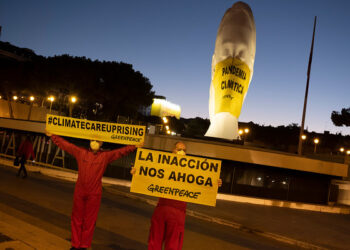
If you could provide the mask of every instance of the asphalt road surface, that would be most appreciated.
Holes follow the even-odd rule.
[[[70,217],[73,197],[74,183],[51,178],[37,173],[28,172],[28,178],[24,179],[16,176],[16,169],[0,165],[0,211],[1,211],[58,236],[63,239],[70,240]],[[107,249],[147,249],[147,242],[150,225],[150,220],[154,207],[141,201],[136,200],[104,190],[100,209],[93,240],[92,249],[102,250]],[[224,226],[187,216],[186,221],[183,250],[210,249],[295,249],[295,247],[249,233],[237,230]]]

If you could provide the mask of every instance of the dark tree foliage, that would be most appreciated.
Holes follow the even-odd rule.
[[[45,57],[31,55],[31,60],[23,61],[7,60],[0,57],[0,80],[2,93],[13,93],[25,95],[31,94],[42,97],[44,101],[50,93],[56,97],[54,108],[67,111],[68,96],[73,95],[77,96],[79,101],[75,106],[76,114],[91,119],[115,121],[118,115],[133,117],[137,116],[138,111],[141,106],[148,106],[152,104],[154,94],[150,81],[139,72],[134,70],[131,64],[120,62],[93,61],[84,57],[75,57],[68,55],[63,55],[45,58]]]
[[[207,131],[209,127],[210,123],[209,119],[205,119],[198,117],[195,118],[183,119],[184,124],[184,128],[183,132],[184,136],[191,137],[203,137],[204,135]]]
[[[332,121],[335,126],[346,126],[346,127],[350,126],[350,108],[344,108],[340,111],[342,112],[333,111],[331,115],[331,119]]]

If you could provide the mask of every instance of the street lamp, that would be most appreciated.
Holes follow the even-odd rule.
[[[244,133],[248,134],[249,132],[249,128],[245,128],[244,131]]]
[[[314,145],[315,143],[314,148],[314,153],[316,153],[317,144],[319,143],[319,139],[317,138],[314,139]]]
[[[165,117],[162,118],[165,125],[166,124],[168,123],[168,119]]]
[[[16,96],[17,95],[13,96],[13,100],[15,100],[15,101],[19,98]]]
[[[50,114],[51,112],[52,104],[55,99],[55,97],[54,96],[49,96],[51,97],[48,97],[49,102],[50,100]]]
[[[69,100],[70,100],[69,107],[69,116],[72,117],[72,112],[73,106],[77,101],[77,97],[73,96],[71,96]]]
[[[239,135],[241,135],[245,132],[241,129],[238,131]]]
[[[35,97],[34,96],[30,96],[29,98],[30,102],[30,107],[29,108],[27,120],[30,120],[31,113],[32,111],[33,103],[35,99]]]
[[[350,155],[350,150],[347,150],[346,153],[348,155]]]
[[[344,147],[342,147],[339,149],[342,154],[345,150]]]
[[[301,140],[302,138],[301,143],[304,143],[304,140],[305,142],[307,137],[304,133],[302,136],[301,134]],[[301,156],[302,154],[302,148],[300,154]]]

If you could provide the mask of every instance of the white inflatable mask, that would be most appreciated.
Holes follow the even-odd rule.
[[[238,118],[252,78],[256,47],[256,31],[254,19],[251,9],[246,3],[240,2],[236,2],[231,8],[227,10],[221,21],[218,31],[216,40],[214,53],[212,59],[212,76],[210,88],[209,106],[210,126],[205,136],[221,138],[230,140],[237,139],[238,135]]]

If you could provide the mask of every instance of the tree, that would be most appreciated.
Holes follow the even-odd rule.
[[[43,103],[49,94],[57,97],[53,107],[60,111],[67,112],[68,106],[69,96],[73,95],[78,96],[78,103],[73,107],[79,111],[77,115],[90,119],[95,119],[107,121],[116,121],[117,116],[121,115],[136,118],[138,115],[138,111],[141,106],[151,106],[154,96],[153,87],[148,78],[144,77],[142,73],[134,70],[131,64],[120,62],[93,61],[84,57],[73,57],[69,55],[64,55],[49,57],[36,56],[35,53],[27,49],[17,48],[8,44],[0,43],[0,48],[9,49],[12,51],[19,51],[21,55],[30,55],[30,60],[17,61],[0,57],[0,91],[4,93],[41,96]]]
[[[205,119],[198,117],[194,118],[184,119],[181,120],[184,122],[184,133],[183,131],[184,136],[189,137],[203,137],[206,132],[207,131],[210,124],[210,123],[209,119]]]
[[[344,108],[340,111],[342,112],[333,111],[331,115],[331,119],[332,121],[335,126],[350,126],[350,108]]]

